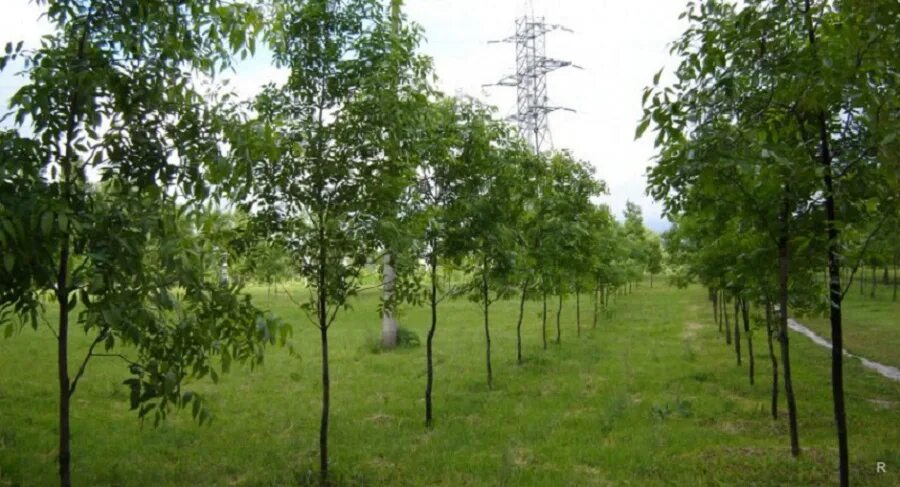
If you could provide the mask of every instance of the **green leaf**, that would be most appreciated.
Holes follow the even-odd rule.
[[[644,118],[638,126],[635,133],[635,140],[640,139],[643,135],[649,126],[650,120],[649,118]]]
[[[42,234],[46,236],[50,234],[52,230],[53,222],[53,212],[47,211],[42,214],[41,219],[41,227],[40,229]]]

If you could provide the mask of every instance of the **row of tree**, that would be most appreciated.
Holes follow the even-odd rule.
[[[637,129],[638,137],[652,125],[656,134],[657,164],[648,171],[649,192],[663,203],[676,225],[667,237],[669,251],[684,276],[707,284],[717,319],[721,319],[741,361],[738,310],[742,310],[748,346],[753,347],[746,312],[751,302],[764,311],[769,324],[777,316],[778,325],[766,329],[779,340],[793,456],[800,455],[788,338],[788,316],[795,311],[818,311],[829,314],[833,347],[831,374],[842,486],[850,482],[842,362],[842,302],[859,267],[865,263],[882,267],[896,258],[897,229],[900,225],[900,96],[896,66],[900,56],[900,4],[891,0],[868,2],[833,0],[753,0],[742,2],[715,0],[689,4],[685,14],[690,27],[671,49],[680,59],[673,84],[661,86],[659,73],[644,95],[645,115]],[[773,415],[777,415],[777,364],[773,355]],[[728,332],[728,300],[735,305],[733,334]],[[825,289],[818,278],[825,271]]]
[[[49,0],[46,13],[55,30],[34,49],[8,44],[0,64],[22,66],[26,82],[10,101],[17,128],[0,132],[0,319],[8,336],[21,326],[47,326],[56,337],[59,385],[59,472],[62,486],[71,485],[70,400],[93,357],[112,357],[127,363],[132,408],[159,423],[173,407],[189,407],[201,424],[211,417],[200,396],[183,388],[185,380],[209,375],[214,382],[235,361],[261,363],[264,347],[289,330],[284,323],[254,305],[231,274],[251,272],[270,283],[285,275],[302,277],[310,298],[296,302],[319,331],[322,354],[321,480],[327,483],[330,382],[328,330],[358,291],[365,267],[390,254],[397,276],[382,308],[429,302],[432,317],[427,342],[426,424],[432,424],[433,348],[441,299],[468,296],[483,307],[488,387],[492,385],[490,306],[499,299],[520,298],[518,360],[522,361],[521,332],[525,300],[542,299],[544,347],[547,343],[547,301],[556,296],[556,341],[561,343],[560,314],[564,296],[575,295],[580,334],[581,295],[593,295],[594,324],[610,293],[661,269],[660,243],[643,228],[639,208],[630,204],[622,226],[595,199],[606,190],[587,164],[566,153],[536,154],[486,107],[472,100],[443,97],[432,88],[430,61],[416,52],[422,33],[403,17],[400,0],[318,0],[251,3],[186,0],[179,3],[111,0]],[[271,50],[275,64],[290,71],[287,83],[266,85],[250,102],[237,102],[217,79],[240,56],[252,55],[260,38]],[[69,335],[76,326],[94,339],[71,376]],[[440,267],[461,269],[466,282],[441,283]],[[239,219],[223,214],[223,207],[240,208]],[[56,324],[49,322],[48,302],[56,309]]]

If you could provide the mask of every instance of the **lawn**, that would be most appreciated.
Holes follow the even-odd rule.
[[[865,294],[861,295],[856,285],[848,291],[844,301],[844,348],[853,353],[895,367],[900,367],[900,301],[893,301],[891,286],[882,286],[880,282],[874,299],[870,295],[870,287],[865,289]],[[819,335],[830,340],[831,334],[828,316],[800,320]]]
[[[528,303],[525,340],[527,364],[515,365],[515,301],[501,302],[493,307],[494,391],[486,389],[483,336],[478,306],[463,300],[444,303],[436,339],[435,426],[430,432],[423,427],[424,347],[374,354],[369,345],[380,329],[374,293],[364,295],[332,328],[332,419],[331,452],[334,472],[349,485],[744,485],[819,485],[837,482],[836,442],[831,412],[828,352],[795,334],[792,345],[802,456],[796,461],[790,457],[785,414],[773,422],[768,411],[771,372],[763,332],[756,332],[757,384],[751,387],[712,323],[704,289],[643,286],[629,296],[617,296],[596,330],[590,330],[589,304],[583,302],[583,337],[576,337],[573,301],[565,304],[562,344],[540,349],[539,303]],[[73,400],[73,477],[76,485],[283,485],[301,482],[316,469],[320,390],[317,331],[302,319],[286,298],[273,296],[273,310],[295,323],[293,340],[301,355],[295,358],[282,348],[271,349],[262,369],[235,369],[216,385],[196,384],[210,402],[216,417],[211,426],[196,426],[185,410],[156,428],[140,424],[128,407],[124,364],[105,358],[92,363]],[[55,481],[56,428],[55,347],[50,332],[28,330],[0,343],[0,485],[53,485]],[[900,387],[851,361],[846,364],[847,405],[853,481],[858,484],[900,486]],[[427,309],[411,309],[400,318],[424,340],[428,318]],[[885,462],[888,473],[876,474],[876,462]],[[83,350],[89,338],[77,335],[78,350]],[[264,303],[265,290],[255,290]]]

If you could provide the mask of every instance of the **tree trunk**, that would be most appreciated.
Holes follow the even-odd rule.
[[[59,311],[57,344],[58,348],[59,417],[59,453],[58,457],[60,484],[64,487],[71,487],[70,417],[70,380],[68,372],[68,336],[69,314],[68,289],[67,276],[69,256],[68,236],[66,234],[62,247],[57,285],[57,299]]]
[[[729,319],[729,315],[727,311],[727,298],[725,293],[723,290],[722,295],[722,309],[721,314],[724,319],[725,324],[724,328],[725,330],[726,344],[731,346],[732,342],[732,334]]]
[[[599,287],[594,291],[593,312],[593,316],[592,329],[596,329],[598,321],[599,311],[599,298],[600,300],[599,291]]]
[[[394,317],[390,306],[383,307],[382,326],[382,347],[386,349],[391,349],[396,347],[397,341],[398,323]],[[386,304],[393,298],[394,288],[394,284],[396,276],[393,266],[391,264],[391,258],[390,254],[386,254],[383,259],[383,300]]]
[[[864,280],[865,282],[864,273],[865,266],[863,265],[860,269],[860,276],[859,280],[860,286],[859,285],[860,294],[864,296],[865,293],[864,288]]]
[[[526,279],[522,286],[519,311],[516,330],[517,336],[517,363],[521,365],[523,361],[522,354],[522,336],[521,332],[523,319],[524,310],[529,280],[530,279]]]
[[[580,314],[580,289],[576,286],[576,319],[577,337],[581,337]]]
[[[557,345],[561,344],[561,324],[560,326],[561,313],[563,302],[563,296],[561,291],[558,298],[558,307],[556,315],[556,320],[557,336],[556,341]]]
[[[871,273],[872,277],[870,296],[873,300],[876,296],[877,278],[877,266],[873,264]]]
[[[771,412],[774,420],[778,420],[778,365],[773,346],[773,333],[772,312],[772,305],[771,300],[767,295],[766,300],[766,318],[767,334],[769,354],[772,366],[773,381],[772,386]]]
[[[750,385],[754,385],[755,377],[755,361],[753,351],[753,347],[752,336],[750,327],[749,312],[749,306],[745,298],[741,298],[741,308],[745,334],[747,341],[747,349],[749,365],[749,379]]]
[[[897,266],[896,262],[895,262],[893,270],[893,301],[897,301],[898,293],[898,279]]]
[[[823,109],[818,112],[819,151],[820,159],[823,170],[822,175],[825,189],[824,202],[826,217],[828,266],[830,278],[829,292],[830,298],[830,319],[832,338],[832,386],[834,414],[838,439],[840,471],[840,485],[844,487],[849,485],[849,461],[845,405],[844,401],[843,378],[842,295],[840,268],[840,232],[837,226],[837,221],[832,174],[832,156],[830,146],[830,136],[828,128],[828,118]],[[805,0],[805,20],[812,54],[816,57],[816,40],[815,29],[812,17],[810,0]],[[872,297],[875,298],[875,269],[873,266],[873,276]]]
[[[722,331],[722,324],[719,318],[718,307],[718,290],[711,288],[710,291],[710,300],[712,304],[713,309],[714,321],[718,326],[718,330],[721,335]]]
[[[431,324],[428,333],[426,343],[426,362],[427,374],[425,396],[425,418],[426,426],[430,428],[433,424],[432,396],[433,384],[433,341],[436,329],[437,321],[437,257],[433,250],[430,257],[431,283],[430,303],[431,311]],[[434,242],[432,242],[432,249],[434,249]]]
[[[890,283],[889,267],[886,264],[883,269],[882,282],[883,285],[889,285]]]
[[[491,341],[489,325],[489,308],[490,304],[489,299],[489,294],[487,270],[487,258],[483,261],[482,284],[483,315],[484,323],[484,327],[486,343],[486,367],[488,388],[492,390],[492,375],[491,352]]]
[[[740,320],[739,313],[740,303],[740,299],[736,293],[734,299],[734,343],[735,351],[736,355],[737,365],[741,366],[741,350],[740,343],[741,339],[740,334]]]
[[[543,347],[545,351],[547,348],[547,299],[547,292],[543,290],[542,297],[543,306],[542,315],[542,337]]]
[[[792,455],[798,458],[800,451],[797,423],[796,406],[790,367],[788,324],[788,286],[790,259],[789,254],[789,242],[788,237],[790,212],[786,198],[782,210],[782,223],[784,228],[778,242],[779,260],[778,278],[779,282],[779,306],[780,310],[779,321],[779,332],[784,378],[785,391],[787,399],[791,448]]]
[[[327,326],[320,327],[322,360],[322,410],[320,426],[320,480],[323,486],[328,484],[328,436],[330,404],[330,380],[329,375]]]
[[[321,365],[322,389],[322,409],[320,427],[320,482],[323,486],[328,484],[329,477],[328,466],[328,437],[330,406],[330,383],[328,355],[328,326],[326,277],[327,247],[323,222],[324,218],[319,215],[319,260],[317,282],[317,292],[318,298],[317,309],[320,333],[322,361]]]

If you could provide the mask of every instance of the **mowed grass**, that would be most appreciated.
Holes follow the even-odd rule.
[[[443,304],[436,338],[435,427],[429,431],[423,426],[424,347],[374,355],[368,345],[380,328],[374,293],[365,295],[342,315],[332,329],[332,469],[342,483],[352,485],[820,485],[837,482],[837,458],[831,406],[828,352],[796,334],[791,343],[803,456],[790,458],[783,393],[780,420],[769,417],[770,370],[764,331],[756,331],[757,384],[749,386],[746,365],[739,368],[711,321],[705,290],[644,286],[629,296],[617,296],[596,330],[590,330],[590,301],[583,299],[583,337],[576,337],[573,300],[564,308],[562,344],[541,350],[539,303],[529,303],[524,327],[527,364],[515,365],[515,302],[501,302],[492,307],[495,389],[487,390],[484,367],[484,340],[479,307],[463,300]],[[282,348],[271,348],[264,366],[253,371],[236,368],[216,386],[198,383],[217,416],[211,426],[198,427],[184,410],[158,427],[140,424],[128,407],[125,366],[107,357],[93,361],[73,401],[73,474],[76,485],[294,485],[316,470],[320,404],[318,334],[281,294],[272,298],[275,311],[294,323],[293,341],[301,352],[298,359]],[[0,344],[0,485],[51,485],[55,484],[56,397],[54,341],[49,332],[28,330]],[[845,372],[853,481],[860,485],[900,485],[900,386],[848,361]],[[408,309],[402,323],[425,338],[428,310]],[[75,334],[76,352],[83,352],[89,338]],[[885,462],[887,473],[876,473],[876,462]],[[255,292],[265,304],[265,291]]]
[[[884,364],[900,368],[900,301],[893,300],[893,291],[891,285],[882,285],[880,273],[875,298],[870,297],[871,283],[867,281],[864,295],[860,293],[857,285],[850,287],[843,303],[844,333],[844,348],[853,353]],[[828,316],[799,320],[825,339],[831,340],[830,322]]]

